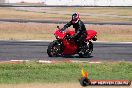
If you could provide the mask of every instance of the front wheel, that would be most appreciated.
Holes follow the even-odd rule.
[[[52,42],[51,42],[48,47],[47,52],[48,56],[51,57],[55,57],[59,55],[61,51],[61,44],[56,40]]]

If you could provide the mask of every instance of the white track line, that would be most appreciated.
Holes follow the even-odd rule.
[[[54,40],[0,40],[1,41],[10,41],[23,42],[52,42]],[[132,42],[116,42],[104,41],[92,41],[95,43],[102,43],[115,44],[132,44]]]
[[[115,44],[132,44],[132,42],[116,42],[104,41],[93,41],[94,43],[98,42],[96,43],[102,43]]]

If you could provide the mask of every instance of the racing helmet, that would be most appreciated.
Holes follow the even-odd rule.
[[[74,13],[72,16],[72,22],[73,24],[78,22],[79,19],[80,21],[80,15],[78,13]]]

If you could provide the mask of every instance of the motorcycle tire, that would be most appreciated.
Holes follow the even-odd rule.
[[[55,57],[59,55],[60,53],[60,45],[58,41],[56,40],[52,42],[51,42],[48,47],[47,49],[47,53],[49,57]]]
[[[89,43],[90,44],[81,50],[83,52],[81,53],[77,53],[80,55],[78,56],[82,58],[86,58],[90,57],[93,50],[93,44],[90,40]]]

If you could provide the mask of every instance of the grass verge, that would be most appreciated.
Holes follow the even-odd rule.
[[[11,83],[15,84],[22,83],[59,83],[70,82],[75,83],[73,82],[78,82],[78,80],[81,76],[81,65],[76,63],[73,64],[69,63],[51,64],[42,64],[34,62],[30,62],[32,63],[13,64],[0,64],[0,84],[7,84]],[[126,62],[121,62],[119,63],[110,63],[94,64],[90,64],[84,63],[84,69],[89,72],[89,78],[92,79],[127,79],[132,80],[132,63]]]

